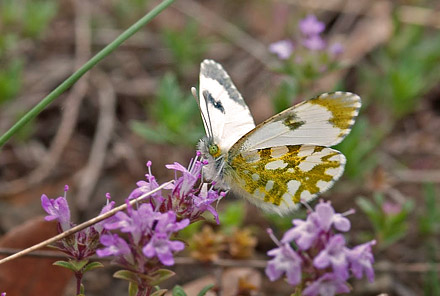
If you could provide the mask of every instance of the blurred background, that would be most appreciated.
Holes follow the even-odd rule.
[[[151,159],[153,172],[161,183],[173,177],[164,165],[177,161],[186,165],[195,154],[196,142],[205,134],[196,103],[189,88],[197,85],[200,62],[206,58],[214,59],[224,66],[248,104],[257,124],[296,103],[324,92],[339,90],[350,91],[362,96],[363,107],[351,134],[336,148],[347,156],[345,175],[323,198],[330,199],[338,212],[355,208],[356,214],[350,216],[353,228],[347,239],[352,246],[375,238],[376,280],[373,284],[362,281],[353,282],[355,295],[440,295],[440,28],[440,2],[427,0],[356,0],[302,0],[178,0],[98,65],[18,133],[0,151],[0,248],[23,248],[55,234],[54,225],[42,222],[41,193],[53,198],[62,195],[64,183],[70,185],[68,199],[76,222],[82,222],[98,214],[108,191],[120,205],[146,173],[145,163]],[[63,81],[75,70],[159,2],[148,0],[0,0],[0,133],[4,132],[26,112]],[[292,217],[305,217],[304,210],[287,217],[267,215],[230,193],[219,205],[221,226],[211,220],[194,225],[184,233],[190,246],[181,256],[197,258],[201,253],[224,259],[266,259],[265,252],[275,246],[264,231],[270,226],[280,236],[291,224]],[[69,273],[51,265],[53,259],[27,258],[0,267],[0,288],[16,295],[73,295],[74,283]],[[193,262],[192,266],[178,263],[174,268],[178,275],[168,281],[168,285],[181,284],[189,290],[200,281],[202,286],[219,277],[240,278],[239,287],[226,295],[288,295],[291,288],[281,280],[274,283],[269,282],[261,268],[249,266],[244,271],[201,265]],[[89,295],[126,295],[126,283],[110,278],[115,269],[106,263],[106,268],[87,275],[85,285]],[[325,24],[323,32],[309,39],[306,20]],[[226,249],[218,242],[222,240],[235,247]]]

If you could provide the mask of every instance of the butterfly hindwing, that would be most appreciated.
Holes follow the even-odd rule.
[[[332,146],[338,144],[349,133],[361,106],[361,101],[359,96],[348,92],[339,92],[325,93],[314,98],[298,104],[270,118],[242,137],[232,148],[234,150],[253,150],[285,145],[293,145],[310,144],[324,146]]]
[[[242,152],[230,158],[226,174],[233,189],[246,197],[252,202],[266,210],[283,214],[296,209],[301,201],[307,202],[316,197],[316,195],[329,189],[342,174],[345,166],[345,156],[338,151],[323,146],[309,145],[289,145]]]
[[[243,135],[253,129],[255,125],[248,107],[228,75],[221,65],[212,60],[204,60],[201,64],[199,94],[200,106],[204,121],[205,129],[208,135],[211,129],[215,141],[222,151],[226,151]]]

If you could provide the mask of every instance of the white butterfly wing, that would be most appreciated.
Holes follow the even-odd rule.
[[[254,121],[248,107],[228,75],[221,65],[212,60],[204,60],[201,64],[199,93],[200,107],[202,114],[205,130],[208,136],[212,133],[215,142],[219,147],[221,151],[226,151],[244,135],[255,127]]]
[[[247,151],[267,148],[288,145],[300,145],[304,144],[326,146],[332,146],[341,142],[350,131],[361,106],[361,100],[359,96],[349,92],[335,92],[333,93],[325,93],[309,100],[300,103],[270,118],[245,135],[234,145],[233,150]]]

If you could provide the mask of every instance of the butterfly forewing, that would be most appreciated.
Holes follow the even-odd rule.
[[[294,210],[301,201],[307,202],[314,198],[317,194],[325,191],[330,188],[333,184],[343,173],[345,162],[345,156],[338,151],[323,146],[309,145],[290,145],[242,152],[233,156],[229,160],[228,174],[233,188],[254,203],[266,210],[282,214]]]
[[[253,129],[255,125],[249,110],[241,95],[238,91],[228,75],[221,65],[211,60],[204,60],[201,64],[199,94],[200,106],[204,119],[205,130],[209,136],[211,130],[215,141],[222,151],[226,151],[239,139],[246,133]]]
[[[276,146],[310,144],[324,146],[332,146],[338,144],[349,133],[361,106],[361,101],[359,96],[348,92],[336,92],[332,93],[326,93],[304,102],[298,104],[270,118],[245,135],[231,149],[240,151],[262,149]]]

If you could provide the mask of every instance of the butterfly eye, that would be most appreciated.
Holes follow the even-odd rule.
[[[209,151],[210,155],[213,155],[211,156],[216,157],[220,155],[220,151],[218,146],[215,144],[213,144],[209,146]]]

